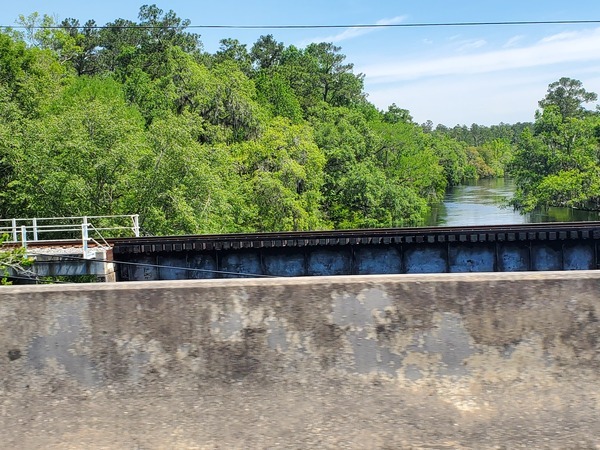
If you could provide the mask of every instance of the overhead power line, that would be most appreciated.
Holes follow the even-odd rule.
[[[362,24],[312,25],[214,25],[207,24],[203,25],[174,26],[154,25],[102,25],[88,27],[82,26],[77,27],[56,25],[49,26],[37,25],[30,26],[20,25],[10,26],[0,25],[0,28],[25,29],[52,29],[75,28],[102,29],[127,29],[131,28],[142,29],[175,29],[179,28],[194,29],[334,29],[343,28],[347,29],[376,28],[408,28],[431,27],[462,27],[485,26],[503,26],[526,25],[559,25],[570,24],[574,25],[583,24],[600,24],[600,19],[598,20],[566,20],[544,21],[500,21],[478,22],[450,22],[416,23],[380,24]]]

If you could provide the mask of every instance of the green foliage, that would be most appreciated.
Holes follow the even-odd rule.
[[[437,201],[443,194],[447,184],[438,158],[420,129],[412,123],[401,120],[384,120],[383,115],[368,108],[342,108],[324,105],[311,109],[311,121],[316,132],[316,142],[324,150],[327,161],[325,168],[324,207],[335,228],[380,227],[415,225],[420,224],[428,209],[428,203]]]
[[[352,171],[341,177],[336,194],[336,201],[332,206],[331,216],[339,229],[388,227],[414,225],[420,223],[428,210],[426,200],[419,196],[414,190],[398,181],[392,180],[386,176],[385,172],[372,161],[363,161],[355,165]]]
[[[282,55],[285,47],[283,43],[276,41],[272,35],[265,36],[261,36],[251,48],[250,55],[252,62],[257,69],[269,69],[278,65],[281,64]]]
[[[139,213],[142,228],[150,234],[210,233],[338,228],[407,226],[421,224],[431,205],[441,199],[447,186],[472,178],[502,174],[515,140],[512,126],[435,129],[414,124],[409,112],[394,104],[382,112],[366,100],[362,74],[356,74],[340,48],[330,43],[313,43],[303,49],[277,42],[272,35],[262,36],[250,47],[234,39],[223,39],[215,55],[203,53],[199,36],[186,30],[190,22],[150,4],[142,7],[136,22],[117,18],[99,31],[92,20],[81,26],[76,18],[56,23],[52,18],[35,14],[20,19],[26,27],[24,33],[0,34],[0,212],[4,217],[94,215]],[[579,166],[565,165],[559,170],[587,170],[583,160]],[[574,179],[592,190],[593,184],[573,175]],[[538,127],[554,126],[550,118]],[[41,23],[56,28],[36,28]],[[552,138],[558,142],[562,131]]]
[[[211,71],[216,81],[216,89],[206,114],[209,121],[220,128],[225,132],[226,142],[231,143],[253,138],[259,135],[264,114],[256,99],[256,89],[254,83],[244,75],[234,62],[226,61],[215,66]]]
[[[505,176],[507,167],[512,157],[513,147],[507,140],[501,139],[494,139],[494,140],[486,142],[478,149],[478,152],[488,169],[487,170],[488,175],[480,174],[479,177],[493,176],[494,177],[501,177]]]
[[[7,35],[0,33],[0,87],[12,102],[13,100],[24,115],[32,116],[38,113],[60,88],[61,83],[64,72],[53,54],[49,51],[27,48],[23,42],[15,41]]]
[[[586,92],[577,80],[563,79],[549,86],[549,94],[540,103],[544,108],[543,112],[537,114],[533,132],[525,130],[520,143],[512,158],[510,169],[515,178],[517,190],[512,202],[514,206],[524,211],[529,211],[537,207],[560,206],[600,210],[600,144],[598,132],[600,128],[600,115],[582,110],[581,103],[587,99],[593,99],[595,94]]]
[[[233,62],[245,75],[249,76],[251,73],[252,60],[251,56],[248,52],[245,44],[242,44],[236,39],[227,38],[220,41],[220,47],[214,56],[215,63],[221,63],[227,61]]]
[[[312,78],[315,82],[315,86],[321,100],[335,106],[349,106],[361,100],[362,100],[363,75],[356,75],[352,74],[353,64],[350,63],[344,64],[345,55],[339,53],[341,48],[328,43],[309,44],[304,52],[302,60],[311,70]]]
[[[190,112],[202,116],[206,116],[215,100],[217,88],[217,81],[208,68],[196,62],[193,57],[178,47],[171,47],[165,52],[163,72],[159,74],[152,74],[136,67],[127,78],[124,83],[128,99],[136,104],[143,114],[148,124],[156,117],[163,117],[171,113],[181,114],[185,112]]]
[[[283,118],[275,118],[269,125],[259,139],[241,144],[236,147],[236,156],[239,162],[240,172],[251,188],[253,193],[251,206],[256,213],[253,228],[263,231],[278,229],[283,230],[305,230],[323,228],[325,224],[320,213],[321,189],[323,182],[323,169],[325,162],[324,154],[315,143],[310,128],[305,125],[295,125]]]
[[[340,53],[341,48],[329,43],[309,44],[303,51],[291,45],[282,51],[280,64],[270,70],[270,73],[276,72],[286,79],[300,101],[305,112],[323,102],[333,106],[351,106],[356,105],[364,101],[363,84],[363,74],[356,75],[352,73],[353,65],[344,63],[346,56]]]
[[[0,285],[7,285],[12,284],[7,278],[12,272],[17,274],[24,272],[26,268],[32,265],[33,261],[31,258],[26,257],[25,248],[21,247],[12,247],[12,248],[4,246],[4,244],[8,239],[8,235],[0,236]]]
[[[21,15],[17,21],[25,30],[20,36],[22,40],[37,48],[52,50],[56,55],[59,62],[74,69],[78,75],[90,75],[99,72],[98,58],[99,33],[93,20],[87,21],[82,28],[79,21],[71,18],[64,20],[58,25],[52,17],[45,15],[41,17],[35,12],[26,17]]]
[[[392,106],[388,112],[384,113],[381,121],[370,122],[370,126],[377,134],[377,148],[376,157],[382,167],[391,179],[401,183],[405,186],[409,186],[421,197],[430,202],[435,202],[441,199],[448,183],[444,163],[437,148],[441,147],[438,142],[431,142],[421,129],[410,122],[395,119],[390,121],[390,117],[385,115],[392,111]]]
[[[198,136],[202,133],[191,114],[185,114],[181,116],[170,115],[152,123],[148,131],[148,138],[151,152],[144,160],[140,170],[136,172],[137,198],[128,208],[140,212],[142,228],[157,234],[221,233],[231,231],[245,231],[250,212],[246,210],[244,186],[235,170],[234,160],[227,147],[198,143]]]
[[[556,82],[551,83],[548,88],[547,94],[543,99],[539,101],[539,106],[544,109],[552,106],[557,107],[563,119],[574,117],[580,118],[591,112],[583,108],[583,104],[596,101],[598,97],[596,93],[588,92],[584,89],[581,81],[565,77],[563,77]]]
[[[445,177],[449,186],[457,185],[468,179],[472,179],[477,177],[473,169],[473,164],[469,157],[469,154],[464,144],[442,135],[432,139],[432,146],[435,152],[440,159],[440,163],[444,170]]]
[[[382,120],[387,123],[391,123],[392,124],[400,122],[408,123],[412,123],[412,117],[408,110],[400,108],[394,103],[388,107],[388,111],[382,114]]]
[[[287,118],[295,123],[299,123],[302,119],[302,109],[299,101],[286,79],[277,73],[270,75],[262,71],[255,80],[257,91],[258,101],[274,116],[279,116]]]
[[[47,217],[58,216],[115,214],[123,210],[128,197],[135,197],[134,188],[131,184],[131,171],[135,170],[144,147],[143,123],[138,112],[126,104],[119,84],[108,79],[82,78],[76,79],[63,91],[63,95],[52,104],[44,115],[24,123],[21,146],[6,149],[5,161],[12,168],[12,179],[2,197],[7,212],[14,217],[22,216]]]
[[[533,128],[533,124],[527,123],[519,123],[511,125],[503,123],[489,127],[473,124],[469,127],[457,125],[452,129],[439,124],[434,131],[428,131],[434,136],[444,136],[464,144],[467,160],[460,162],[463,171],[454,169],[452,173],[458,175],[450,184],[457,184],[466,179],[474,179],[490,177],[502,177],[508,175],[508,167],[511,157],[517,146],[524,130]],[[431,125],[423,124],[425,130],[431,130]]]

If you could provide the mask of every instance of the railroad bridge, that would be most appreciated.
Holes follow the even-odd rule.
[[[9,234],[11,245],[27,246],[27,252],[36,259],[33,272],[38,276],[94,274],[109,281],[130,281],[252,277],[279,277],[393,274],[591,270],[600,268],[600,222],[551,223],[518,225],[350,230],[211,235],[140,237],[137,215],[125,216],[60,218],[56,219],[10,219],[2,231]],[[102,232],[136,236],[105,239]],[[56,239],[60,232],[69,234],[66,239]],[[40,234],[48,234],[48,239],[41,238]]]
[[[145,237],[111,240],[114,258],[117,262],[117,279],[121,281],[269,276],[280,277],[381,274],[393,274],[583,270],[600,269],[600,222],[582,222],[578,223],[553,223],[520,225],[353,230],[165,237]]]

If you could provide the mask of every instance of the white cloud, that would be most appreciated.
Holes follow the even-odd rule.
[[[486,45],[487,43],[486,41],[482,39],[477,39],[479,40],[464,41],[460,46],[458,49],[459,52],[462,52],[475,49],[480,48]]]
[[[379,25],[389,25],[398,24],[406,20],[406,16],[396,16],[392,18],[385,18],[377,21],[376,24]]]
[[[415,121],[422,123],[428,120],[449,126],[475,123],[489,125],[502,122],[513,123],[520,121],[532,121],[540,99],[544,97],[548,84],[564,76],[574,76],[582,81],[587,91],[600,92],[600,62],[573,72],[569,71],[570,65],[558,65],[551,68],[519,70],[508,75],[503,72],[445,77],[441,82],[439,78],[426,78],[393,84],[369,84],[367,79],[366,91],[369,92],[369,100],[379,108],[385,110],[389,104],[394,103],[409,110]],[[593,110],[593,105],[586,106]]]
[[[337,34],[328,36],[310,38],[302,41],[299,45],[304,46],[313,43],[327,42],[336,43],[368,34],[380,29],[380,28],[375,27],[373,28],[349,28]],[[376,25],[390,25],[402,23],[406,18],[406,16],[397,16],[392,18],[385,18],[377,21]]]
[[[576,32],[563,32],[561,33],[560,33],[543,38],[540,42],[549,42],[565,40],[576,38],[579,34]]]
[[[537,82],[526,79],[507,79],[497,74],[489,74],[485,76],[452,77],[440,83],[434,79],[427,79],[402,84],[368,87],[369,99],[381,109],[385,109],[390,103],[394,102],[403,108],[407,108],[417,122],[422,123],[428,120],[450,126],[457,124],[492,124],[502,122],[531,121],[539,98],[543,97],[545,84],[537,85]]]
[[[350,39],[352,39],[372,32],[372,29],[364,28],[351,28],[345,30],[342,32],[335,35],[311,38],[304,41],[301,43],[304,45],[315,42],[330,42],[335,43]]]
[[[523,35],[518,35],[511,37],[503,46],[503,48],[508,48],[515,47],[518,42],[522,40],[525,36]]]
[[[372,83],[383,83],[419,79],[425,77],[490,73],[516,69],[539,67],[562,63],[586,62],[600,60],[600,28],[573,33],[568,37],[552,39],[547,38],[527,47],[496,50],[467,55],[421,59],[405,60],[394,59],[384,63],[368,65],[359,68],[361,72],[366,74],[368,80]]]

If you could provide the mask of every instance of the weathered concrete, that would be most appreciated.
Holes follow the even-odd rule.
[[[513,449],[517,448],[600,449],[600,272],[426,275],[166,282],[52,286],[5,287],[0,290],[0,432],[2,448],[360,448]]]
[[[59,248],[35,247],[31,246],[27,252],[27,256],[33,259],[33,264],[31,269],[37,277],[77,276],[86,275],[96,275],[101,281],[112,282],[116,281],[115,263],[111,262],[112,258],[112,251],[104,249],[93,249],[88,252],[88,259],[82,258],[81,248]],[[9,275],[23,275],[13,270],[9,270]]]

